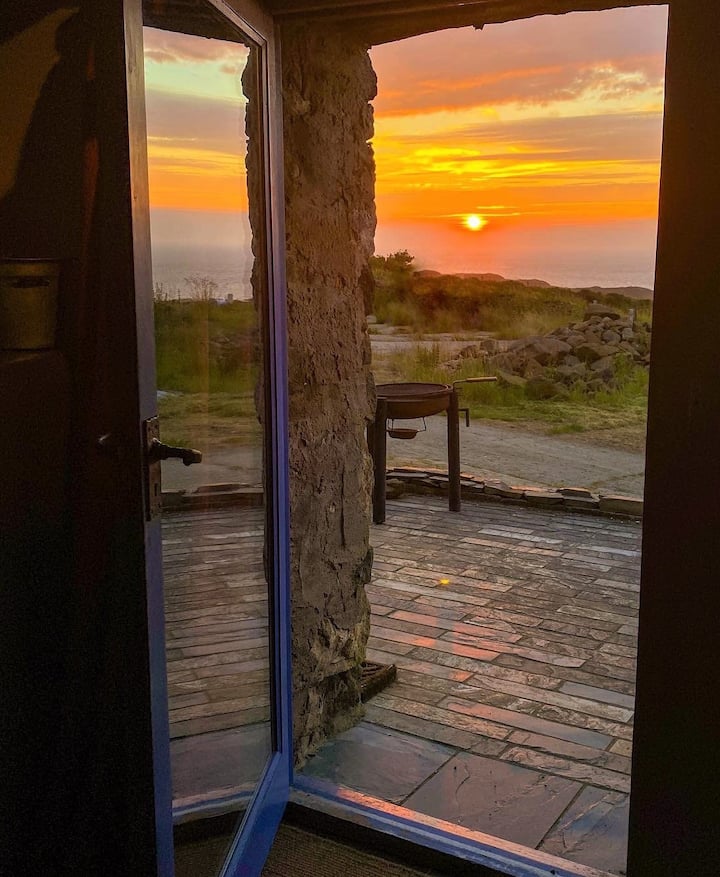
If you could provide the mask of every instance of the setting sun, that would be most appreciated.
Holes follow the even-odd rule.
[[[482,229],[487,225],[487,221],[485,218],[475,214],[472,214],[465,217],[464,222],[465,226],[470,230],[474,231],[478,231]]]

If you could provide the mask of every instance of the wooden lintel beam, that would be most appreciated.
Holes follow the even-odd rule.
[[[482,7],[493,0],[334,0],[273,0],[269,0],[266,4],[275,17],[284,19],[289,18],[327,17],[342,18],[348,17],[359,18],[368,16],[392,14],[406,14],[414,9],[429,10],[465,6]]]
[[[274,16],[281,21],[298,21],[336,24],[349,29],[369,45],[377,45],[438,30],[470,26],[482,27],[486,24],[499,23],[550,14],[564,14],[577,11],[596,11],[642,5],[664,5],[668,0],[548,0],[452,0],[362,0],[358,2],[346,0],[330,3],[325,0],[313,0],[294,2],[290,0],[277,0],[268,4]]]

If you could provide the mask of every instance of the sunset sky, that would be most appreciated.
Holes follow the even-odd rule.
[[[446,31],[372,49],[379,90],[375,103],[378,229],[375,248],[380,254],[403,248],[415,253],[422,266],[443,270],[492,271],[518,276],[564,273],[582,283],[609,281],[608,259],[613,258],[618,283],[651,282],[658,188],[667,7],[638,8],[540,18],[506,24]],[[196,235],[198,214],[216,237],[228,213],[247,210],[241,171],[244,140],[239,74],[247,51],[243,46],[147,30],[146,35],[152,200],[162,233],[175,237],[191,226]]]
[[[244,110],[245,102],[240,79],[250,52],[244,45],[144,28],[149,172],[153,241],[158,244],[191,245],[207,248],[230,245],[239,232],[248,247],[247,192],[245,176],[246,143]]]

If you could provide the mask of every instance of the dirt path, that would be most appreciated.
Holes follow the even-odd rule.
[[[475,421],[467,428],[461,424],[461,467],[464,472],[483,476],[487,480],[501,480],[513,485],[586,487],[596,492],[641,496],[644,476],[644,454],[597,446],[571,436],[545,436],[514,425]],[[163,467],[163,486],[164,490],[193,489],[202,485],[227,482],[237,482],[251,485],[260,483],[260,462],[256,448],[236,446],[211,449],[201,464],[187,467],[169,462]],[[388,465],[426,466],[447,469],[446,420],[442,416],[427,418],[427,429],[411,441],[388,438]]]
[[[462,423],[460,434],[462,471],[482,476],[487,480],[501,480],[513,485],[562,487],[566,486],[585,487],[597,493],[642,496],[644,477],[644,454],[594,445],[572,436],[547,436],[525,430],[520,426],[475,420],[468,429]],[[427,429],[411,441],[388,438],[388,465],[426,466],[447,469],[446,419],[438,416],[426,419]]]

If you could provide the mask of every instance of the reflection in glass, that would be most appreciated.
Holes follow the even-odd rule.
[[[248,189],[248,168],[259,170],[259,144],[247,132],[256,125],[247,110],[257,105],[256,49],[243,44],[231,26],[219,24],[213,7],[198,36],[154,27],[144,28],[146,92],[158,402],[163,442],[198,449],[203,453],[203,463],[186,467],[174,459],[163,463],[163,554],[174,811],[179,816],[208,807],[213,811],[244,811],[271,752],[268,592],[264,562],[266,518],[263,484],[264,449],[262,387],[265,264],[254,265],[253,251],[263,253],[257,231],[253,248]],[[260,228],[261,205],[253,204],[253,226]],[[146,22],[158,24],[153,8],[146,3]]]

